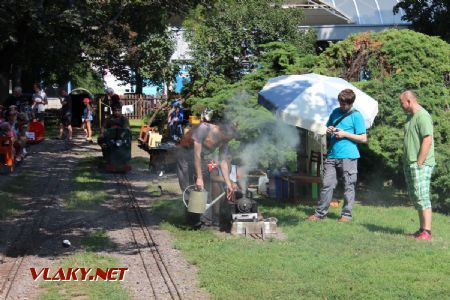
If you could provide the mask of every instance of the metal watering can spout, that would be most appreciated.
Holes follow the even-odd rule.
[[[183,193],[183,202],[189,212],[203,214],[206,210],[210,208],[225,195],[225,191],[221,194],[210,203],[207,203],[208,197],[208,192],[206,191],[198,191],[192,190],[190,191],[189,200],[187,204],[186,197],[186,193],[190,188],[195,187],[195,185],[191,185],[186,188]]]

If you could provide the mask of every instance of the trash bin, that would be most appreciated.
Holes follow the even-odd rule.
[[[283,176],[276,176],[274,177],[275,185],[275,198],[278,200],[288,200],[289,195],[288,194],[288,184],[289,184],[287,180],[283,180],[282,177]]]

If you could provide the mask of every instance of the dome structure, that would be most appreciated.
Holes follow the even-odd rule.
[[[303,8],[305,16],[304,20],[301,25],[302,28],[312,28],[316,31],[318,40],[340,40],[344,39],[350,34],[367,31],[381,31],[393,27],[402,28],[406,28],[410,23],[401,19],[404,13],[401,9],[398,14],[393,14],[393,9],[399,0],[288,0],[284,3],[286,7],[299,7]]]

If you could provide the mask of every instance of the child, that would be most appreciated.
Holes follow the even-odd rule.
[[[82,122],[83,122],[82,126],[85,131],[86,135],[86,141],[90,143],[93,143],[92,136],[91,121],[92,123],[93,117],[92,112],[92,108],[90,104],[90,100],[89,98],[85,98],[84,97],[83,102],[85,105],[84,112],[83,110]]]

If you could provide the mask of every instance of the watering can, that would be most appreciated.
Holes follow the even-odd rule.
[[[225,191],[221,194],[210,203],[207,203],[208,196],[208,192],[206,191],[201,191],[191,190],[189,196],[189,200],[187,204],[185,197],[186,193],[190,188],[195,187],[195,185],[192,185],[187,187],[183,193],[183,202],[189,212],[194,213],[203,214],[206,210],[210,208],[219,200],[225,195]]]

